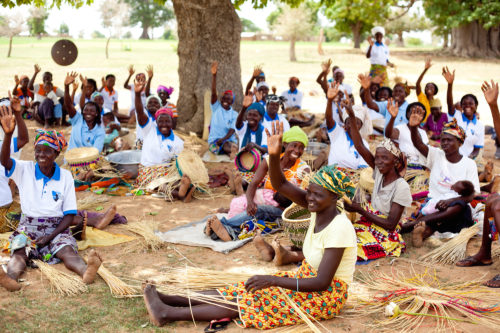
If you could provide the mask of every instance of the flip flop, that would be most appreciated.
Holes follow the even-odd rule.
[[[483,285],[488,287],[491,288],[500,288],[500,274],[495,276],[492,279],[484,283],[483,284]],[[491,286],[487,284],[491,282],[495,282],[498,284],[495,286]]]
[[[229,318],[222,318],[224,319],[216,320],[212,320],[209,324],[204,330],[204,332],[210,333],[217,332],[223,330],[225,330],[231,321],[231,319]]]
[[[483,266],[488,266],[492,265],[493,262],[485,263],[471,256],[457,262],[456,265],[456,266],[460,267],[464,267]]]

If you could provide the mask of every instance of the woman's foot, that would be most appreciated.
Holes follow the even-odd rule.
[[[191,180],[190,179],[187,175],[183,175],[180,181],[179,190],[178,194],[179,198],[183,199],[185,198],[191,184]]]
[[[240,173],[236,173],[236,174],[234,177],[234,185],[237,197],[245,194],[242,183],[243,183],[242,175]]]
[[[500,275],[497,275],[490,280],[484,283],[483,285],[492,288],[500,288]]]
[[[424,238],[424,234],[426,227],[426,226],[425,222],[418,222],[420,223],[416,224],[413,230],[412,235],[413,246],[418,248],[422,246],[423,244]]]
[[[89,284],[93,283],[99,268],[102,263],[102,260],[98,253],[94,250],[91,250],[88,256],[87,261],[87,268],[84,274],[82,279],[85,284]]]
[[[6,274],[1,266],[0,267],[0,285],[6,289],[8,291],[12,292],[17,291],[21,289],[21,285],[15,280],[10,277]]]
[[[302,257],[296,253],[298,252],[291,251],[285,248],[281,245],[279,240],[275,237],[271,245],[274,250],[275,254],[274,258],[274,262],[276,266],[280,266],[301,261],[303,257]]]
[[[229,234],[225,227],[224,227],[220,221],[216,216],[209,217],[209,221],[211,228],[218,237],[219,238],[223,241],[227,242],[232,240],[232,238]]]
[[[146,281],[145,285],[143,285],[143,295],[145,304],[148,312],[149,318],[152,324],[156,326],[160,327],[166,324],[167,320],[162,317],[162,313],[164,313],[167,306],[161,301],[159,297],[155,286],[151,284]]]
[[[455,266],[462,267],[484,266],[490,266],[493,262],[491,256],[491,250],[489,253],[481,248],[478,253],[475,254],[457,262]]]
[[[192,201],[193,195],[196,188],[195,186],[191,186],[189,189],[188,193],[186,195],[183,200],[184,203],[188,203]]]
[[[258,230],[255,236],[252,241],[257,250],[258,250],[259,254],[264,261],[268,262],[272,261],[275,256],[275,252],[272,246],[265,241],[261,234],[261,230]]]
[[[206,223],[206,225],[204,231],[205,235],[209,237],[210,237],[212,232],[211,223],[211,218],[209,218]]]
[[[103,229],[110,224],[111,221],[113,220],[116,213],[117,209],[116,205],[112,205],[104,214],[104,215],[96,225],[95,227],[98,229]]]

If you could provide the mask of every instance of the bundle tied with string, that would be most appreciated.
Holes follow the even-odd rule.
[[[121,176],[120,172],[113,168],[109,162],[100,156],[99,150],[94,147],[81,147],[68,150],[64,155],[64,158],[66,162],[65,167],[69,169],[75,179],[77,179],[83,176],[91,170],[95,177],[105,177],[112,178]]]
[[[142,221],[130,222],[123,226],[128,230],[141,236],[140,245],[143,249],[146,249],[155,252],[161,249],[166,243],[162,240],[155,234],[158,229],[159,223],[154,221],[140,220]]]

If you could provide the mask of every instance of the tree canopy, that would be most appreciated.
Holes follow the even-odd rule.
[[[142,24],[141,25],[143,32],[140,38],[143,39],[149,39],[148,29],[162,26],[167,21],[174,18],[174,14],[171,8],[165,5],[165,1],[143,0],[120,0],[122,1],[130,6],[130,25]]]
[[[55,6],[59,8],[63,4],[67,4],[78,8],[84,5],[89,5],[93,3],[93,0],[2,0],[2,6],[7,7],[11,7],[25,5],[29,5],[31,4],[37,7],[47,7],[51,8]]]

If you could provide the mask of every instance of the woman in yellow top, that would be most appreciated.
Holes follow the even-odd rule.
[[[426,114],[423,122],[425,122],[430,114],[431,110],[431,104],[434,100],[434,99],[438,92],[438,88],[436,84],[432,82],[428,82],[425,86],[424,92],[421,88],[421,83],[425,74],[432,65],[430,56],[426,60],[424,69],[418,79],[416,83],[416,91],[418,102],[422,103],[425,107]]]
[[[176,296],[165,295],[157,292],[154,286],[147,284],[144,290],[144,298],[151,321],[156,325],[161,326],[171,321],[194,320],[208,321],[223,318],[235,318],[241,326],[267,329],[299,323],[302,319],[288,302],[293,301],[301,310],[317,320],[330,319],[337,315],[346,302],[348,284],[352,281],[356,259],[356,236],[352,225],[346,216],[337,210],[337,200],[345,196],[352,197],[354,193],[354,188],[348,177],[333,166],[322,167],[312,178],[307,191],[299,188],[287,181],[280,168],[281,143],[283,130],[282,124],[275,123],[272,136],[268,133],[268,146],[270,158],[269,171],[273,187],[294,202],[309,209],[312,213],[310,225],[305,239],[302,253],[304,258],[301,267],[295,272],[279,272],[274,275],[256,275],[246,281],[220,289],[205,292],[205,294],[224,298],[229,301],[234,301],[234,305],[229,304],[217,305],[212,301],[208,304],[203,302]],[[282,288],[286,296],[277,289]]]

